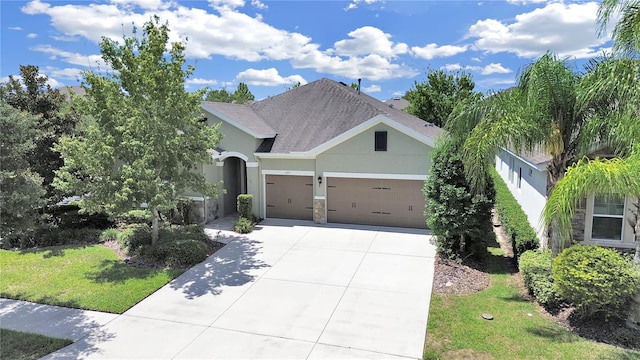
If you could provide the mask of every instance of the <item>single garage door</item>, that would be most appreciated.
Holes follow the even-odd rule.
[[[266,214],[267,218],[280,218],[309,220],[313,220],[313,178],[309,176],[273,175],[266,175]]]
[[[422,190],[425,181],[414,180],[366,179],[339,178],[327,178],[327,214],[329,222],[363,224],[404,227],[426,228],[424,212],[425,202]]]

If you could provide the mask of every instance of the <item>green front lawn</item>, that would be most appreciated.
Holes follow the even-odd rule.
[[[25,360],[38,359],[52,352],[62,348],[72,343],[72,340],[52,338],[40,335],[27,333],[4,329],[0,329],[0,359]]]
[[[508,271],[507,259],[499,248],[489,248],[492,255],[488,258],[491,275],[491,287],[476,294],[464,296],[432,294],[424,359],[640,359],[640,352],[627,350],[583,339],[565,330],[541,315],[536,308],[534,303],[523,298],[514,274]],[[484,312],[493,315],[494,319],[490,321],[480,318]]]
[[[149,269],[132,267],[120,260],[113,250],[101,245],[75,246],[60,246],[21,251],[0,250],[0,264],[1,268],[0,285],[0,297],[17,299],[40,303],[116,313],[122,313],[182,273],[183,270]]]

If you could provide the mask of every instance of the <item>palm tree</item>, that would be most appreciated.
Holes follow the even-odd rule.
[[[598,139],[601,143],[612,147],[621,156],[613,159],[582,159],[568,169],[564,177],[558,182],[550,195],[543,214],[543,221],[547,226],[556,221],[558,225],[560,244],[569,242],[576,205],[583,197],[596,193],[606,195],[623,194],[640,198],[640,101],[640,61],[627,58],[606,60],[597,64],[585,78],[583,83],[585,88],[581,95],[580,101],[585,104],[593,103],[608,104],[600,107],[599,111],[592,110],[591,115],[583,128],[583,137],[582,150],[587,147],[586,139]],[[638,212],[640,208],[631,209],[634,214],[628,220],[634,231],[636,242],[636,249],[634,263],[640,264],[640,224],[638,220]]]
[[[631,55],[640,53],[640,24],[640,1],[636,0],[603,0],[599,8],[597,16],[597,21],[599,25],[599,35],[605,33],[610,21],[619,15],[619,19],[613,30],[614,50],[621,53]]]
[[[633,122],[620,120],[630,117],[631,101],[624,101],[620,99],[638,99],[638,94],[632,84],[637,81],[637,67],[632,60],[607,58],[592,62],[584,74],[580,74],[571,67],[568,62],[550,54],[546,54],[522,71],[517,87],[487,97],[479,102],[455,111],[447,126],[452,136],[463,143],[463,159],[470,183],[475,191],[482,191],[486,172],[492,165],[495,154],[500,148],[512,148],[519,152],[544,150],[552,158],[547,166],[547,183],[546,196],[550,197],[555,186],[563,177],[568,167],[589,151],[595,140],[601,141],[603,145],[614,144],[619,152],[632,147],[623,145],[624,141],[614,141],[614,135],[623,138],[633,132],[622,126],[634,127]],[[557,218],[551,218],[547,224],[550,229],[550,242],[553,254],[557,254],[566,243],[562,234],[566,232]],[[617,72],[621,79],[610,76]],[[609,131],[616,128],[617,132]]]

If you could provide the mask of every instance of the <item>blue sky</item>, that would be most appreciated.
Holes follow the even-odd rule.
[[[608,36],[598,37],[596,33],[596,14],[599,2],[527,0],[477,1],[399,1],[361,0],[327,1],[212,0],[206,1],[131,0],[75,1],[58,0],[4,1],[0,2],[0,81],[6,81],[9,75],[18,75],[19,65],[36,64],[54,87],[80,84],[82,70],[104,71],[106,67],[100,58],[99,43],[103,35],[120,41],[124,35],[131,35],[132,24],[141,25],[155,13],[170,24],[172,41],[186,40],[188,62],[196,67],[195,75],[186,83],[189,90],[207,86],[212,89],[226,88],[233,92],[239,82],[246,82],[258,100],[281,93],[295,82],[307,83],[323,77],[350,83],[362,77],[362,91],[382,100],[400,96],[412,87],[415,81],[424,81],[428,69],[466,70],[471,73],[479,91],[498,90],[513,85],[520,70],[548,50],[574,60],[578,69],[584,61],[609,49],[611,45]]]

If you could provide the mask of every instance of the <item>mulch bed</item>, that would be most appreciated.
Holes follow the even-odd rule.
[[[562,327],[583,338],[628,349],[640,350],[640,331],[626,328],[623,320],[615,320],[606,321],[599,319],[595,319],[584,321],[577,319],[573,312],[574,308],[565,305],[550,309],[546,309],[538,305],[537,307],[540,314]],[[436,257],[433,290],[434,294],[443,295],[453,295],[462,296],[479,292],[490,286],[490,275],[481,265],[470,261],[460,264],[437,255]],[[513,259],[513,252],[504,230],[499,224],[498,219],[494,217],[494,229],[498,242],[509,258]],[[508,265],[513,267],[513,279],[520,289],[521,294],[524,299],[531,301],[536,300],[527,291],[515,266],[515,261],[511,260]]]

